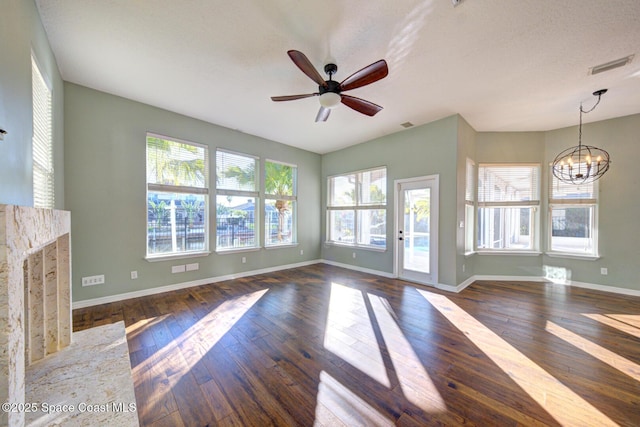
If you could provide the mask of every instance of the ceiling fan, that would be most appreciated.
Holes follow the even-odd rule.
[[[330,63],[324,66],[324,70],[329,76],[329,80],[325,81],[304,54],[296,50],[288,50],[288,55],[299,69],[319,85],[318,92],[298,95],[278,96],[270,97],[274,101],[290,101],[319,95],[320,109],[314,121],[327,121],[332,108],[341,103],[367,116],[373,116],[380,111],[382,107],[368,101],[341,93],[348,90],[355,89],[378,81],[388,75],[388,68],[385,60],[379,60],[363,68],[339,83],[332,80],[332,76],[337,70],[337,65]]]

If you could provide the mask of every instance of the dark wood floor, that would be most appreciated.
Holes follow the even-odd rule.
[[[640,426],[640,298],[539,283],[476,282],[457,295],[321,264],[309,266],[73,311],[75,330],[125,320],[140,423],[145,426],[286,425],[382,425],[507,426],[511,425]]]

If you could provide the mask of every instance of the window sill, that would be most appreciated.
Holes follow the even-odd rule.
[[[176,254],[167,254],[146,256],[145,260],[149,262],[153,262],[168,261],[173,260],[190,258],[205,257],[210,255],[212,253],[209,251],[201,251],[199,252],[192,252]]]
[[[386,252],[387,250],[385,246],[385,248],[381,248],[374,246],[359,245],[347,244],[342,244],[334,242],[329,241],[325,241],[325,245],[328,246],[340,247],[344,248],[348,248],[378,252]]]
[[[264,247],[264,249],[268,250],[277,249],[290,248],[294,248],[298,246],[298,243],[286,243],[288,244],[273,245],[269,245]]]
[[[216,250],[216,254],[223,255],[230,254],[234,254],[246,252],[255,252],[260,250],[262,248],[256,247],[250,247],[248,248],[240,248],[220,249]]]
[[[561,258],[574,259],[594,261],[600,259],[600,256],[596,255],[589,255],[585,254],[585,255],[571,253],[555,252],[546,252],[545,255],[554,258]]]
[[[519,256],[539,256],[543,254],[538,251],[520,251],[506,250],[500,251],[496,250],[492,251],[484,250],[478,250],[476,253],[479,255],[505,255],[514,256],[512,255]]]
[[[478,252],[474,251],[469,251],[471,252],[466,252],[465,251],[464,256],[467,258],[476,254]]]

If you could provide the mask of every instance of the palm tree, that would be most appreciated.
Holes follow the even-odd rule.
[[[293,196],[294,186],[294,175],[292,166],[271,162],[265,162],[265,194],[278,197],[275,203],[275,207],[278,213],[278,221],[277,238],[280,243],[283,239],[283,231],[286,214],[290,209],[290,201],[282,196]],[[250,183],[255,182],[255,170],[253,165],[243,168],[236,165],[228,167],[223,173],[225,178],[235,178],[241,186]]]
[[[293,167],[278,163],[266,162],[265,167],[265,190],[266,194],[278,196],[292,196],[294,183],[293,174]],[[277,238],[280,243],[283,239],[282,234],[284,227],[285,214],[289,211],[289,201],[283,198],[278,198],[275,203],[275,207],[278,212],[278,223]]]

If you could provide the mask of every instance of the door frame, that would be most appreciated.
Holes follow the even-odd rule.
[[[405,210],[399,206],[400,190],[401,184],[411,183],[423,181],[429,183],[431,188],[431,203],[436,202],[436,209],[431,209],[430,216],[430,269],[431,281],[425,281],[411,280],[413,282],[436,287],[438,283],[438,264],[439,242],[438,236],[439,218],[439,173],[432,175],[416,177],[394,180],[394,244],[393,274],[395,278],[400,278],[400,252],[404,247],[404,242],[399,240],[400,222],[400,212]]]

